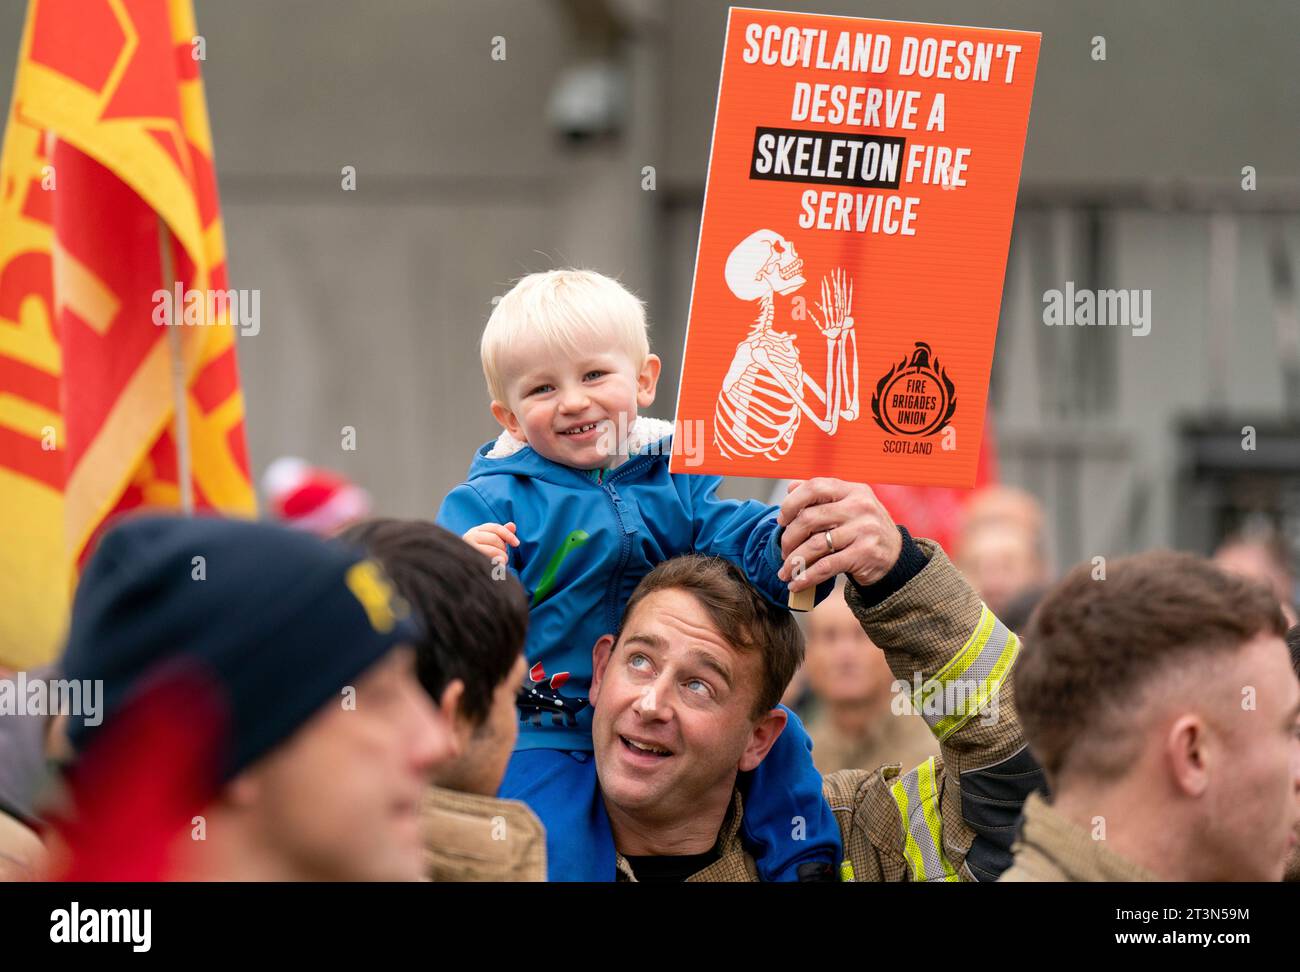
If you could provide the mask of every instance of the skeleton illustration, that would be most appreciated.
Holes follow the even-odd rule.
[[[776,295],[791,295],[806,283],[801,271],[804,265],[793,244],[772,230],[760,229],[741,241],[730,254],[724,271],[727,284],[738,299],[759,302],[759,315],[743,341],[739,344],[723,382],[715,408],[714,441],[725,458],[764,456],[773,462],[788,453],[804,416],[829,436],[837,433],[840,420],[854,421],[859,413],[857,346],[852,311],[852,282],[840,268],[821,281],[820,320],[810,309],[809,313],[827,342],[825,388],[804,371],[793,334],[774,329]],[[821,407],[806,400],[806,390],[810,390]]]

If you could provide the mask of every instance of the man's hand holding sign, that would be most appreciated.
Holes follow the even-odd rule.
[[[816,478],[789,484],[789,493],[781,505],[778,521],[784,528],[781,545],[785,564],[779,576],[790,585],[792,607],[802,607],[795,598],[804,591],[810,597],[817,584],[840,573],[846,573],[862,586],[875,583],[893,567],[901,552],[902,538],[890,515],[868,486],[829,478]]]

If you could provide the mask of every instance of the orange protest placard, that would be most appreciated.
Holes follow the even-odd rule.
[[[1008,248],[1040,41],[1038,33],[918,24],[732,8],[729,15],[677,413],[678,427],[697,431],[694,449],[674,451],[672,471],[791,478],[827,475],[854,481],[960,486],[974,483]]]

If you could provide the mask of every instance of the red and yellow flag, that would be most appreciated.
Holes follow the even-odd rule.
[[[158,326],[158,291],[227,292],[226,256],[204,92],[198,68],[195,22],[190,0],[30,0],[0,163],[0,666],[25,667],[53,657],[63,636],[70,593],[97,531],[115,513],[139,507],[178,507],[183,492],[176,429],[186,429],[193,508],[251,515],[256,511],[244,441],[243,410],[229,310],[196,326]],[[176,422],[176,378],[184,381],[185,415]]]

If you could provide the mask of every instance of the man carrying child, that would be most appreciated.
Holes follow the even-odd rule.
[[[615,847],[592,760],[591,707],[592,645],[615,629],[634,588],[656,565],[684,553],[717,555],[733,563],[773,606],[785,609],[792,586],[776,506],[718,499],[719,478],[669,473],[671,424],[639,414],[654,402],[661,361],[649,349],[643,304],[613,279],[586,271],[555,271],[526,277],[501,299],[485,327],[480,351],[493,414],[504,432],[476,452],[466,481],[448,494],[436,519],[517,576],[531,600],[526,648],[530,679],[520,697],[522,730],[499,796],[527,801],[546,825],[551,880],[614,880]],[[832,879],[841,856],[838,829],[810,756],[807,735],[791,712],[788,725],[748,785],[752,788],[742,836],[765,880]],[[803,841],[790,837],[794,817],[807,822]],[[834,580],[827,574],[816,589],[820,598],[831,592]]]

